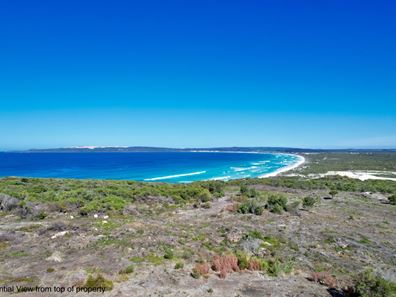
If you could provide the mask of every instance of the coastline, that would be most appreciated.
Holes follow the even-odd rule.
[[[259,178],[265,178],[274,177],[280,174],[297,168],[304,164],[306,160],[303,156],[295,154],[292,154],[298,157],[298,161],[295,163],[281,168],[271,173],[264,174],[258,177]],[[291,155],[290,153],[289,155]]]

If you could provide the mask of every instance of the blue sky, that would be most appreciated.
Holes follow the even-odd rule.
[[[330,148],[353,147],[396,147],[396,1],[347,1],[343,0],[303,1],[35,1],[2,0],[0,6],[0,149],[14,149],[92,145],[138,145],[184,147],[234,146],[280,146]]]

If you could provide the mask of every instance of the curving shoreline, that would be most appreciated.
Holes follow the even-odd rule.
[[[294,154],[290,154],[288,155],[293,155],[298,157],[298,161],[295,163],[281,168],[271,173],[261,175],[259,178],[265,178],[274,177],[280,174],[294,169],[297,168],[305,163],[306,160],[305,159],[303,156]]]

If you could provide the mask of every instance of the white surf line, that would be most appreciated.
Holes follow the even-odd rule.
[[[297,155],[293,155],[296,156],[297,156],[299,160],[295,163],[288,166],[283,167],[271,173],[264,174],[258,177],[260,178],[264,178],[273,177],[278,175],[281,173],[289,171],[294,169],[300,166],[305,163],[305,159],[303,156]],[[290,153],[289,155],[291,155]]]
[[[198,175],[206,173],[206,171],[198,171],[200,172],[195,172],[182,174],[172,175],[160,177],[150,178],[144,179],[144,181],[153,181],[158,180],[171,179],[181,177],[189,176]]]
[[[207,180],[219,181],[223,180],[227,180],[231,179],[231,176],[222,176],[218,177],[214,177]]]

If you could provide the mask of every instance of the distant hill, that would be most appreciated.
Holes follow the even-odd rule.
[[[56,148],[44,149],[31,149],[23,152],[37,153],[50,152],[56,153],[61,152],[68,152],[72,153],[77,152],[85,152],[89,153],[98,152],[188,152],[195,151],[202,152],[207,151],[230,152],[272,152],[295,153],[304,153],[327,152],[396,152],[396,149],[313,149],[299,148],[277,147],[223,147],[201,148],[176,148],[154,147],[141,146],[121,147],[100,147],[89,146],[85,147]]]

